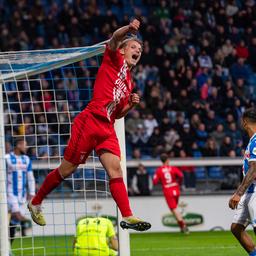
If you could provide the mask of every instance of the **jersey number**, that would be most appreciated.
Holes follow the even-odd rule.
[[[172,177],[170,173],[169,172],[165,172],[164,175],[166,182],[167,184],[168,182],[168,184],[172,182]]]

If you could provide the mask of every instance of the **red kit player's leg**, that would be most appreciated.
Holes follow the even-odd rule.
[[[92,138],[91,133],[90,135],[91,127],[89,130],[90,116],[88,115],[80,115],[76,118],[72,127],[71,137],[68,144],[64,154],[64,159],[59,167],[49,173],[35,196],[32,201],[32,205],[37,205],[41,204],[44,198],[54,189],[60,185],[63,180],[74,172],[79,164],[85,162],[85,161],[89,154],[95,146],[95,142]]]
[[[127,192],[124,183],[122,176],[122,172],[120,162],[120,150],[116,134],[113,128],[109,127],[109,131],[110,133],[108,137],[97,145],[95,149],[97,153],[100,157],[100,160],[102,164],[107,171],[110,178],[109,187],[110,185],[110,191],[112,196],[121,212],[122,216],[125,218],[120,222],[120,226],[124,229],[133,229],[139,231],[143,231],[148,230],[151,226],[151,224],[140,219],[134,216],[133,215],[131,210]]]
[[[109,152],[105,152],[100,155],[100,160],[102,164],[107,171],[110,178],[109,187],[110,185],[110,191],[112,195],[112,196],[121,212],[122,216],[125,217],[132,216],[132,212],[130,208],[130,205],[126,188],[125,187],[124,182],[122,176],[122,172],[120,164],[120,158],[117,156]]]
[[[46,177],[44,181],[36,195],[33,197],[32,202],[33,205],[37,205],[41,204],[44,198],[55,188],[61,183],[63,179],[59,172],[58,168],[56,168],[56,169],[49,173]]]

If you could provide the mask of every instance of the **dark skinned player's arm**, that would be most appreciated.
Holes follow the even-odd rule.
[[[256,178],[256,161],[250,161],[249,164],[249,169],[245,176],[244,177],[242,181],[242,182],[238,188],[235,193],[236,194],[240,196],[242,196],[246,191],[252,183]]]

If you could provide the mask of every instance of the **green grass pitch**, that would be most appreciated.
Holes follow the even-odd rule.
[[[247,254],[240,246],[236,240],[235,240],[230,232],[214,231],[216,232],[193,232],[189,235],[185,235],[178,233],[145,233],[131,234],[131,256],[211,256],[246,256]],[[32,248],[32,240],[30,236],[21,240],[17,239],[15,240],[12,247],[15,256],[32,256],[30,255],[41,256],[46,255],[67,256],[72,255],[72,247],[73,237],[67,236],[68,237],[60,236],[55,237],[38,237],[33,239],[34,247],[34,251],[28,248]],[[25,249],[20,251],[21,245]]]

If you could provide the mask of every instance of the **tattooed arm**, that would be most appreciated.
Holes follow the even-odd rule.
[[[249,169],[242,181],[242,182],[236,191],[231,198],[229,202],[229,206],[232,210],[233,209],[237,208],[237,206],[242,196],[246,191],[252,183],[256,178],[256,161],[253,161],[249,162]]]

